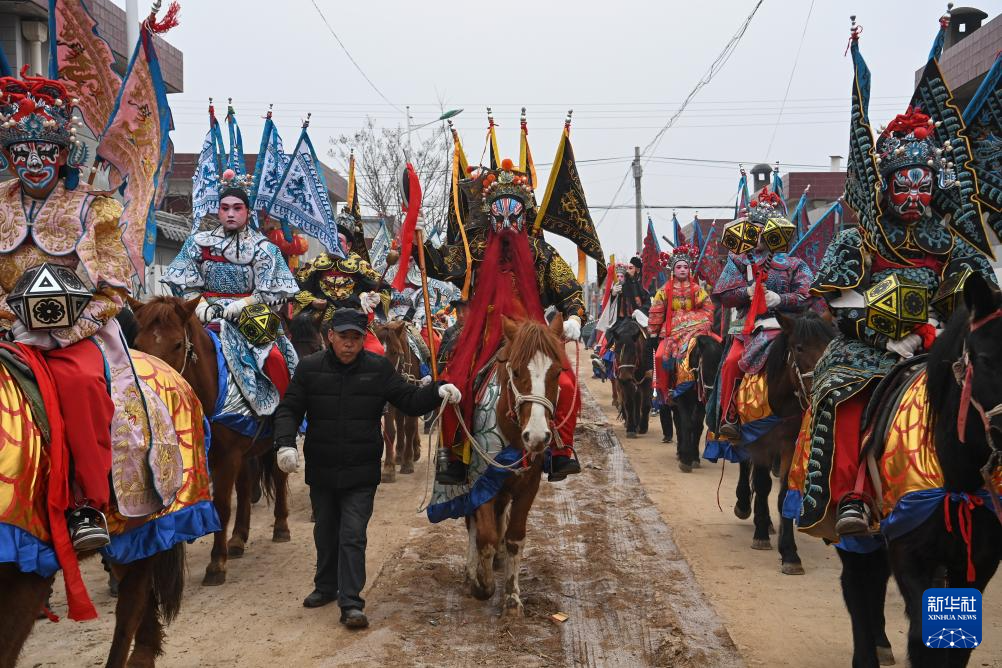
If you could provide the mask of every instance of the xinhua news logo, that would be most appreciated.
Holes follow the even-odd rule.
[[[926,646],[932,648],[961,648],[972,649],[978,647],[982,640],[982,594],[975,588],[935,588],[925,590],[922,603],[923,607],[922,633]]]

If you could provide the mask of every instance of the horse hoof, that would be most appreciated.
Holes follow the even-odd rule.
[[[415,469],[414,470],[413,462],[406,462],[400,466],[399,473],[402,474],[413,474]]]
[[[785,562],[781,564],[781,573],[787,575],[805,575],[805,570],[801,563]]]
[[[678,461],[678,469],[684,473],[692,473],[692,466],[681,461]]]
[[[488,589],[488,587],[481,586],[477,581],[473,581],[470,587],[471,595],[478,600],[489,600],[494,595],[494,587],[492,582]]]
[[[420,459],[421,455],[420,448],[415,448],[413,459],[413,462],[418,462]]]
[[[895,665],[896,663],[891,647],[877,646],[876,651],[879,664],[883,666],[888,666]]]
[[[524,617],[524,608],[522,603],[517,599],[511,598],[506,600],[502,611],[502,618],[520,618]]]
[[[638,438],[637,433],[631,431],[627,431],[626,436],[629,439],[634,439]]]
[[[204,586],[218,586],[224,584],[226,579],[226,575],[225,571],[212,571],[214,572],[207,571],[203,579],[202,584]]]
[[[391,483],[395,482],[396,478],[396,472],[395,470],[391,472],[389,471],[383,471],[381,475],[381,483]]]
[[[228,558],[234,559],[238,559],[244,557],[245,547],[242,545],[233,544],[228,546],[227,555],[228,553]]]
[[[734,513],[736,517],[742,520],[748,519],[751,515],[751,511],[750,507],[746,508],[741,507],[737,502],[734,507]]]
[[[648,428],[639,428],[637,433],[640,435],[646,435],[648,431]]]
[[[291,541],[291,532],[287,529],[279,529],[277,528],[273,530],[273,535],[272,542],[280,543],[289,542]]]
[[[693,469],[697,469],[701,468],[701,464],[699,460],[697,459],[693,461],[691,465]]]
[[[771,540],[767,538],[765,539],[753,539],[751,547],[755,550],[772,550]]]

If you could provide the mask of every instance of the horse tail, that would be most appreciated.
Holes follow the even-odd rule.
[[[169,549],[159,553],[153,558],[153,571],[152,576],[154,601],[161,619],[165,625],[169,625],[179,613],[183,594],[186,569],[186,554],[185,545],[182,541]]]
[[[259,469],[259,481],[262,492],[267,502],[272,503],[276,496],[276,479],[279,472],[277,466],[277,450],[270,450],[270,451],[258,457]]]

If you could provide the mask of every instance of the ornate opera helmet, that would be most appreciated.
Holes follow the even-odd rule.
[[[939,124],[918,108],[909,107],[906,113],[896,116],[881,133],[875,144],[876,159],[883,189],[889,206],[899,218],[907,222],[913,222],[933,213],[930,206],[934,184],[944,189],[951,187],[957,179],[953,164],[943,155],[952,152],[951,142],[947,140],[944,144],[938,145],[935,139],[935,129]]]
[[[698,259],[699,251],[694,245],[688,244],[680,244],[670,253],[661,252],[659,260],[662,268],[671,270],[673,272],[676,265],[681,262],[685,262],[691,269]]]
[[[756,198],[751,200],[747,217],[749,221],[758,226],[764,226],[770,218],[782,217],[782,201],[778,194],[771,191],[768,186],[764,186],[758,194]]]
[[[514,169],[513,161],[507,158],[502,161],[500,170],[485,170],[481,184],[481,211],[486,217],[491,228],[495,233],[510,229],[520,232],[525,231],[529,225],[535,212],[535,203],[533,191],[526,176]]]
[[[78,101],[68,99],[68,92],[62,83],[47,78],[26,76],[27,66],[20,77],[0,77],[0,147],[4,152],[2,168],[11,168],[30,194],[48,193],[60,175],[66,176],[68,188],[75,188],[79,175],[77,168],[85,161],[87,150],[77,136],[81,123],[79,117],[73,114],[72,107]],[[61,170],[66,164],[71,168],[67,173]]]
[[[226,169],[221,176],[218,186],[220,202],[224,197],[236,197],[242,200],[250,210],[250,193],[252,189],[253,180],[253,176],[249,174],[237,175],[233,169]]]

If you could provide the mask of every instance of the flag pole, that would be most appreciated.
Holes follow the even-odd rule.
[[[427,342],[430,353],[430,361],[433,380],[438,380],[437,355],[433,337],[432,316],[424,251],[424,235],[422,226],[418,226],[416,230],[416,238],[418,253],[418,257],[421,279],[421,283],[425,315],[425,324],[428,340]]]

